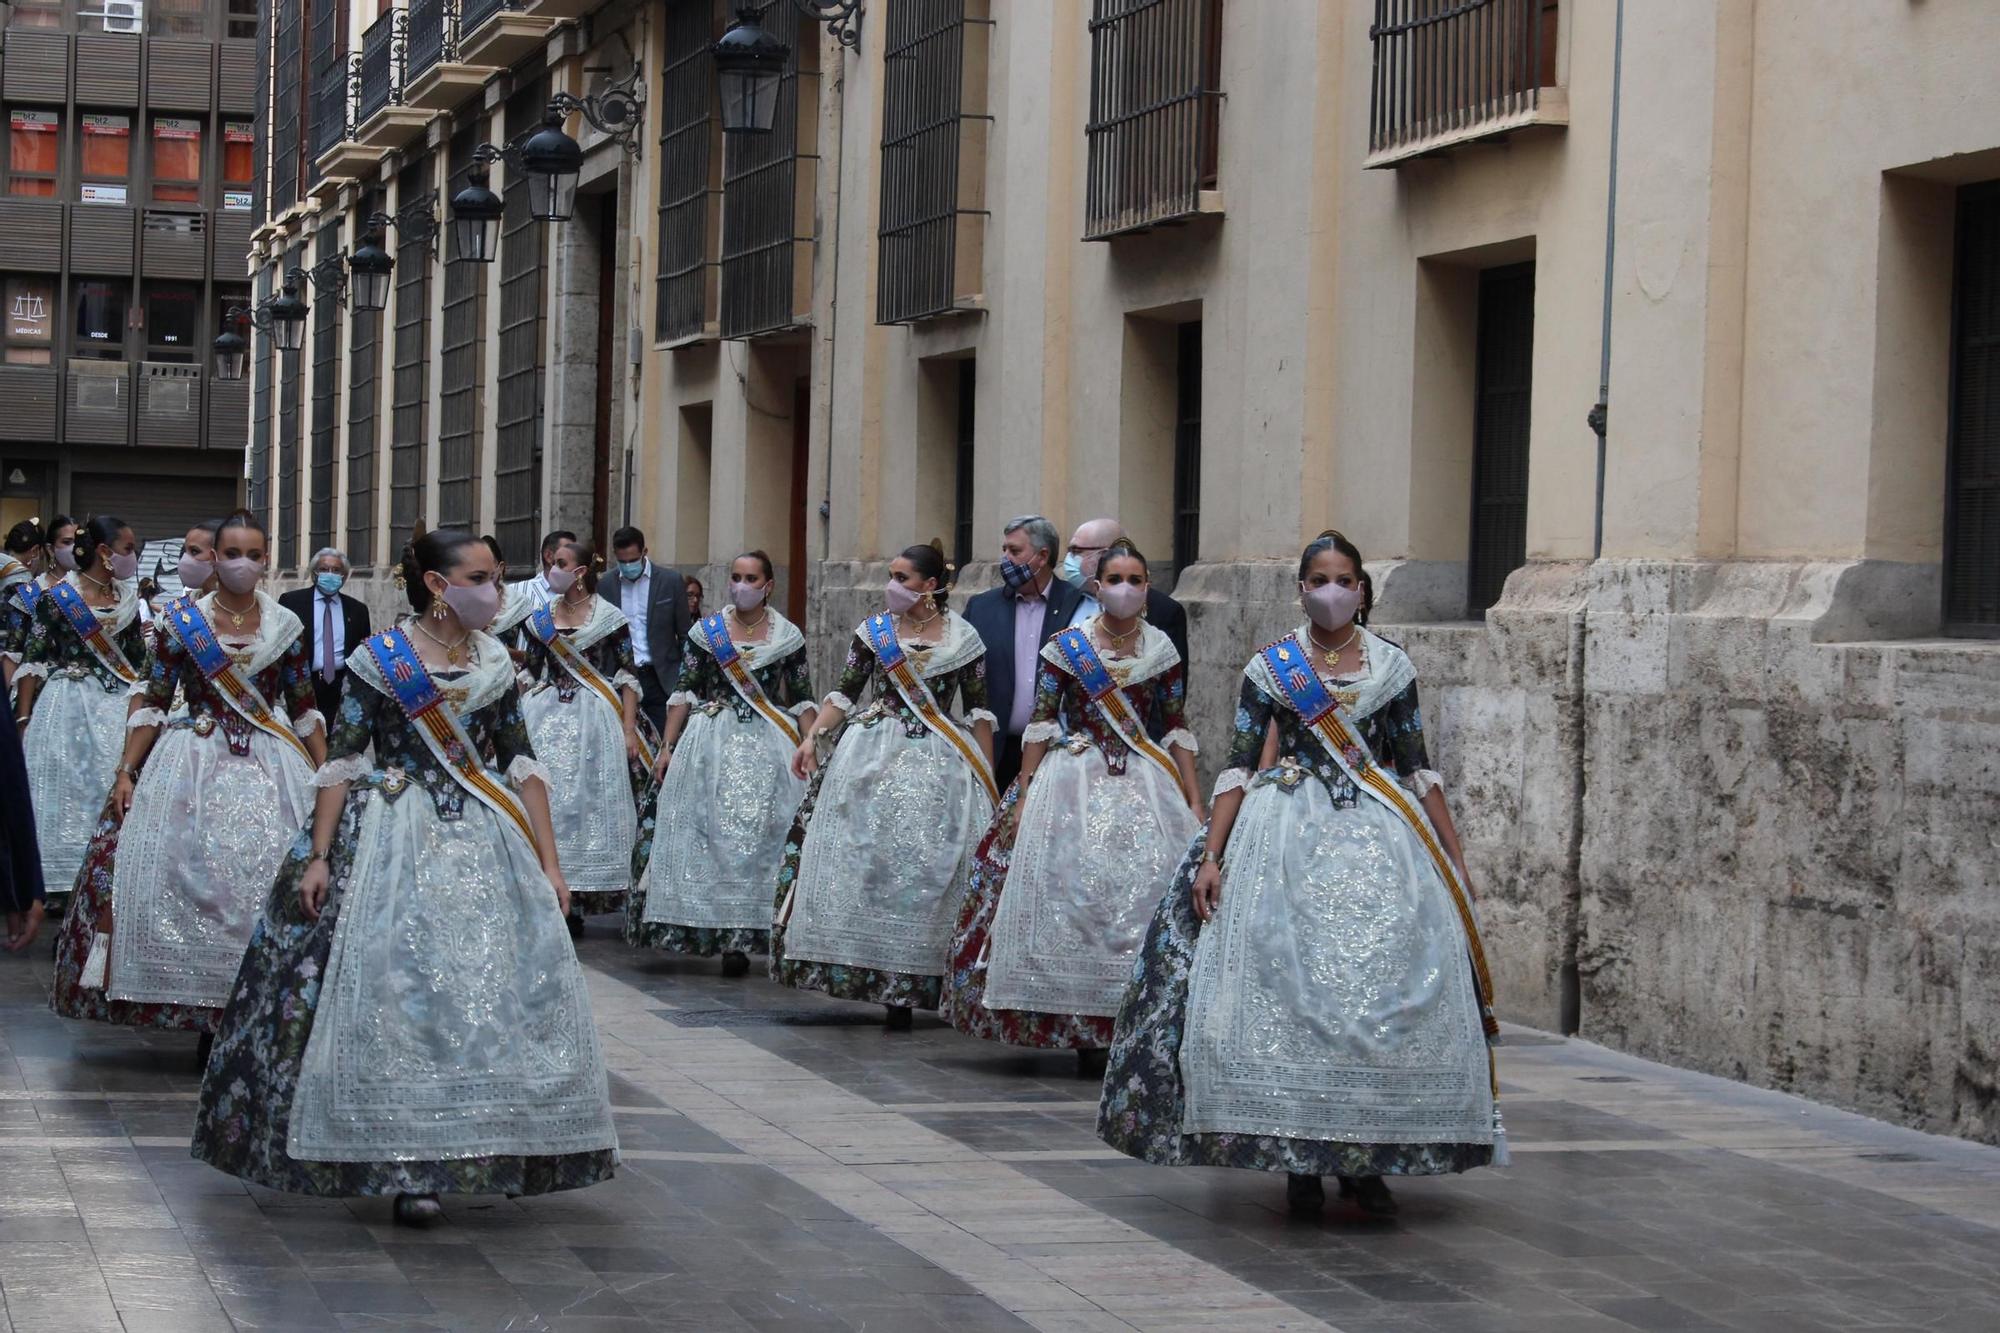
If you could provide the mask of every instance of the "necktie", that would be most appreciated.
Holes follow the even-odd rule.
[[[334,645],[334,599],[322,597],[323,617],[320,639],[321,643],[321,670],[323,680],[330,685],[334,680],[338,669]]]

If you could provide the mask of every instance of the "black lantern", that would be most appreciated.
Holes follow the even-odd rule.
[[[381,311],[386,308],[394,261],[383,246],[383,234],[377,229],[364,235],[361,243],[347,261],[353,310],[357,312]]]
[[[791,54],[789,46],[763,29],[758,8],[745,4],[737,9],[737,20],[711,48],[716,68],[723,132],[734,134],[767,134],[773,129],[782,77]]]
[[[490,174],[484,163],[477,163],[470,171],[467,185],[454,195],[451,202],[452,222],[457,241],[456,258],[479,263],[491,263],[497,254],[498,231],[505,207],[499,195],[489,188]]]
[[[283,281],[280,295],[268,304],[272,341],[279,351],[298,351],[302,347],[309,311],[307,303],[298,296],[297,270],[292,270]]]
[[[214,377],[219,381],[241,381],[246,373],[249,347],[245,338],[232,330],[226,330],[213,341]]]
[[[529,184],[531,217],[544,222],[567,222],[572,218],[583,159],[581,146],[563,130],[564,110],[553,103],[545,112],[542,125],[519,146],[519,161]]]

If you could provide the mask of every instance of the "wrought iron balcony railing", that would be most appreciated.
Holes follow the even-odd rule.
[[[312,113],[311,156],[316,161],[344,140],[352,137],[350,118],[352,98],[352,79],[348,62],[340,61],[314,80],[311,87]]]
[[[412,80],[440,63],[455,63],[459,32],[460,14],[457,0],[412,0],[409,6],[404,81]]]
[[[1386,166],[1456,144],[1502,135],[1528,125],[1567,122],[1567,104],[1554,76],[1558,0],[1376,0],[1372,37],[1369,166]]]
[[[370,117],[390,104],[401,101],[408,34],[409,10],[393,9],[381,15],[363,34],[355,120],[357,125],[366,123]]]
[[[1222,0],[1096,0],[1090,22],[1091,62],[1085,240],[1100,240],[1202,213],[1204,192],[1215,190],[1218,169],[1219,69]]]
[[[500,12],[520,9],[519,0],[463,0],[461,12],[462,16],[462,32],[468,35],[477,31],[480,26]]]

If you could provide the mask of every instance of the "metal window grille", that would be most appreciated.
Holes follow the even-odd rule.
[[[426,400],[428,391],[430,264],[412,252],[407,262],[398,262],[395,272],[393,371],[390,461],[390,524],[386,557],[396,559],[423,513],[426,455]],[[432,159],[426,156],[400,173],[399,198],[404,204],[431,192]],[[476,268],[484,266],[464,264],[455,266]]]
[[[414,79],[439,63],[455,61],[458,37],[459,13],[455,0],[410,0],[405,78]]]
[[[297,372],[296,353],[272,352],[271,359],[273,381],[278,401],[278,564],[281,569],[295,568],[301,561],[300,549],[304,515],[301,507],[300,460],[304,376]]]
[[[2000,637],[2000,181],[1963,188],[1959,198],[1954,306],[1954,330],[1943,566],[1945,632],[1967,637]]]
[[[357,567],[374,564],[375,498],[377,471],[377,380],[379,372],[381,313],[356,313],[350,338],[350,369],[347,432],[347,503],[346,548],[351,563]],[[412,267],[420,267],[415,252],[405,257]]]
[[[303,54],[304,0],[275,0],[272,71],[273,101],[270,138],[271,174],[270,212],[275,216],[299,202],[301,139],[304,119]]]
[[[440,338],[439,455],[439,526],[472,527],[477,516],[476,463],[481,422],[481,383],[483,368],[484,301],[489,264],[460,262],[444,264]],[[452,182],[462,178],[477,139],[470,128],[454,137],[450,154]]]
[[[976,361],[968,357],[958,364],[956,412],[956,447],[954,489],[954,562],[961,570],[972,560],[974,552],[975,449]]]
[[[1532,262],[1487,270],[1480,277],[1477,329],[1471,552],[1468,575],[1468,611],[1479,618],[1501,598],[1508,575],[1525,563],[1533,352],[1535,267]]]
[[[817,30],[802,25],[798,9],[788,0],[763,0],[761,24],[792,50],[780,82],[774,125],[769,134],[731,136],[725,145],[720,273],[720,336],[732,340],[793,327],[800,322],[800,294],[796,289],[796,250],[813,239],[799,232],[809,226],[813,177],[799,169],[802,161],[817,163],[817,152],[800,150],[800,106],[814,106],[818,76]]]
[[[543,377],[542,324],[545,233],[529,212],[527,189],[518,188],[507,191],[501,227],[495,478],[495,533],[504,550],[532,550],[538,541]],[[505,118],[510,138],[538,124],[548,93],[545,85],[536,85],[510,101]]]
[[[1199,560],[1200,503],[1201,485],[1202,321],[1184,323],[1177,328],[1176,407],[1173,497],[1174,515],[1171,556],[1174,575]]]
[[[345,56],[344,7],[324,0],[310,9],[310,77],[308,86],[311,111],[310,158],[306,168],[309,185],[322,178],[316,160],[346,137],[349,91]]]
[[[666,341],[699,336],[715,317],[716,260],[712,249],[716,232],[715,215],[720,196],[714,168],[720,159],[713,58],[709,48],[715,34],[715,0],[681,0],[667,9],[662,77],[660,161],[661,187],[658,220],[658,276],[656,280],[656,337]]]
[[[1098,241],[1198,213],[1202,190],[1213,187],[1217,178],[1221,0],[1095,0],[1090,24],[1091,64],[1085,239]]]
[[[403,69],[409,11],[398,7],[384,13],[363,33],[357,94],[355,120],[357,126],[394,101],[400,101],[405,76]]]
[[[269,3],[262,3],[257,10],[255,69],[256,106],[259,112],[253,118],[252,226],[261,226],[270,215],[270,193],[268,171],[270,141],[268,108],[271,104],[271,52],[273,9]]]
[[[965,118],[967,24],[987,25],[984,0],[897,0],[886,10],[877,313],[878,323],[901,323],[945,313],[958,306],[958,245],[963,218],[982,211],[970,206],[959,177]]]
[[[1389,151],[1536,109],[1542,87],[1553,86],[1557,0],[1376,0],[1371,36],[1370,152]]]
[[[269,338],[258,336],[252,340],[250,456],[248,460],[247,507],[262,519],[267,529],[271,526],[270,444],[272,439],[273,377],[277,356]],[[271,295],[273,285],[270,268],[259,272],[255,288],[256,300],[261,301]]]
[[[314,550],[334,544],[338,383],[341,302],[328,295],[317,298],[311,305],[313,375],[309,490],[310,538]],[[340,225],[336,221],[319,229],[315,260],[322,262],[339,255]]]

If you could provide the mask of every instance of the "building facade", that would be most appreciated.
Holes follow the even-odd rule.
[[[0,95],[8,125],[7,151],[0,165],[0,293],[6,320],[0,367],[0,528],[57,514],[116,513],[132,522],[143,538],[179,538],[194,522],[219,516],[238,503],[248,399],[244,387],[211,377],[208,348],[232,307],[248,306],[257,15],[255,0],[21,0],[0,8]]]
[[[1211,749],[1223,742],[1242,661],[1297,620],[1293,560],[1306,538],[1337,525],[1366,551],[1379,599],[1374,622],[1414,656],[1483,908],[1506,1016],[1951,1133],[2000,1140],[2000,903],[1991,840],[2000,781],[2000,402],[1991,370],[2000,291],[2000,95],[1971,62],[2000,42],[2000,12],[1975,0],[1834,8],[1802,0],[1149,0],[870,0],[825,29],[789,0],[751,6],[788,49],[770,134],[724,135],[710,50],[736,4],[412,0],[409,10],[274,0],[259,291],[356,245],[368,214],[446,216],[481,143],[502,147],[538,124],[552,94],[644,89],[636,152],[570,116],[586,155],[574,221],[532,222],[512,165],[493,168],[507,201],[497,264],[476,265],[394,227],[394,297],[379,316],[318,300],[303,353],[256,349],[248,477],[289,562],[332,540],[377,569],[419,519],[493,531],[524,566],[542,529],[642,526],[657,557],[714,581],[734,553],[767,549],[828,674],[899,548],[942,538],[968,591],[985,584],[1008,516],[1119,517],[1191,610],[1193,712]]]

